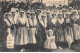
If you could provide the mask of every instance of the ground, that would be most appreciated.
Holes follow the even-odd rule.
[[[38,50],[34,49],[35,50],[29,49],[27,49],[23,52],[77,52],[75,50],[69,49],[63,49],[51,50],[46,50],[42,48],[42,50],[40,50],[36,49]],[[18,50],[16,51],[12,50],[8,50],[4,48],[2,48],[1,47],[0,52],[21,52]]]
[[[27,45],[26,48],[27,49],[23,52],[80,52],[79,49],[80,51],[80,46],[79,48],[80,45],[73,45],[71,49],[66,48],[64,49],[59,49],[51,50],[43,48],[40,48],[35,45]],[[14,49],[7,49],[3,47],[0,49],[0,52],[20,52],[20,46],[18,46]],[[72,49],[73,48],[75,49]]]

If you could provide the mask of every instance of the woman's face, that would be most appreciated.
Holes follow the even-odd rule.
[[[13,17],[15,16],[15,12],[13,12],[11,13]]]
[[[35,14],[32,13],[31,16],[33,19],[35,16]]]
[[[26,14],[26,17],[29,18],[30,16],[30,14]]]
[[[23,17],[24,15],[23,11],[22,13],[21,11],[20,16]]]
[[[62,18],[62,14],[58,14],[58,18],[61,19]]]
[[[69,18],[70,15],[68,14],[66,14],[66,18]]]
[[[53,35],[52,32],[49,32],[49,36],[48,34],[49,37]]]
[[[54,18],[56,15],[57,14],[52,14],[52,18]]]
[[[71,18],[73,20],[75,20],[76,19],[75,14],[74,12]]]
[[[8,18],[12,16],[9,14],[5,16]]]
[[[37,11],[39,15],[41,12],[40,10]]]

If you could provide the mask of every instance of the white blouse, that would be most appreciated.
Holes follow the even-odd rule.
[[[36,17],[32,19],[30,17],[29,20],[29,25],[32,26],[36,26],[37,25],[37,21]]]
[[[42,26],[46,28],[47,26],[47,16],[43,19],[45,20],[43,20],[41,15],[40,14],[39,21],[42,25]]]
[[[62,24],[63,24],[64,20],[64,18],[59,19],[58,17],[58,19],[59,23]]]

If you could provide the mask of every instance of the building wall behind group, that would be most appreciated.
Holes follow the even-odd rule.
[[[64,5],[68,5],[68,0],[43,0],[43,3],[53,5],[53,4],[56,5],[60,5],[60,4]]]

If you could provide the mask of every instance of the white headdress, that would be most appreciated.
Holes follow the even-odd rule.
[[[16,12],[16,9],[15,8],[11,8],[12,13],[13,12]]]
[[[34,10],[29,11],[32,13],[35,13]]]
[[[30,14],[32,12],[28,11],[27,10],[26,14]]]
[[[5,13],[4,16],[5,19],[6,17],[6,15],[12,15],[9,13]]]

